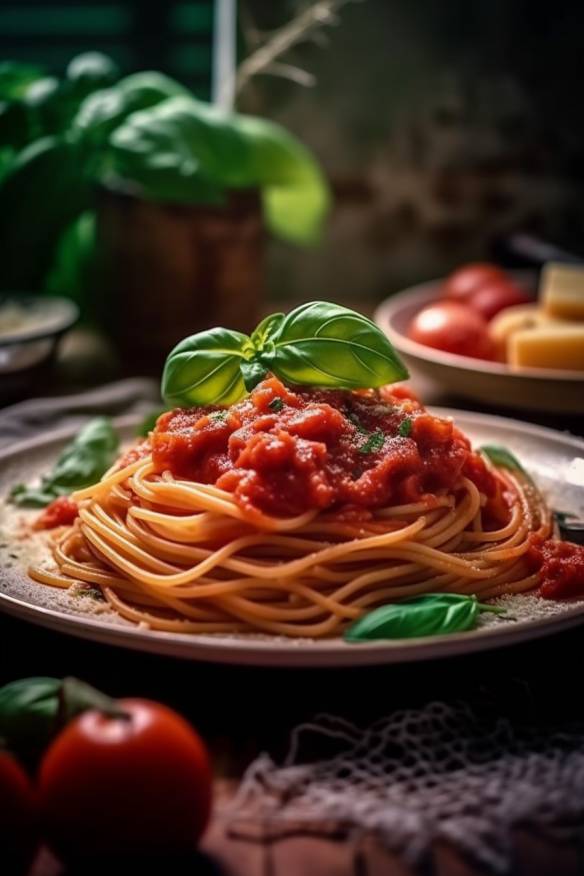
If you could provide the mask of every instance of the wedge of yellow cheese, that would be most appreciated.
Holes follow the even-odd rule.
[[[584,320],[584,266],[580,266],[555,263],[548,263],[543,270],[540,283],[540,300],[544,310],[549,316],[567,320]]]
[[[570,324],[557,324],[521,329],[510,335],[507,344],[508,361],[511,367],[535,367],[557,369],[584,370],[584,324],[572,323]]]
[[[489,333],[496,345],[500,359],[509,360],[508,347],[511,336],[517,332],[523,330],[552,325],[566,325],[565,321],[552,318],[545,313],[537,303],[508,307],[496,315],[489,325]]]

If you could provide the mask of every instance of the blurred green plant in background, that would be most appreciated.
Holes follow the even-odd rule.
[[[232,189],[260,189],[266,225],[276,236],[297,244],[312,244],[318,240],[329,205],[329,190],[318,164],[308,150],[281,126],[263,119],[224,111],[195,98],[185,86],[158,72],[148,71],[122,77],[115,63],[102,53],[92,52],[74,57],[62,78],[46,75],[42,69],[26,64],[5,62],[0,69],[0,291],[45,291],[75,298],[85,318],[90,317],[88,289],[97,249],[94,191],[97,185],[115,187],[159,203],[223,205]]]

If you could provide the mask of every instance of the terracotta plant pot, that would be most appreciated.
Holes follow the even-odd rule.
[[[170,349],[188,334],[216,325],[249,332],[257,322],[263,286],[265,239],[258,191],[233,192],[223,208],[159,204],[146,201],[131,193],[102,188],[98,193],[97,228],[101,264],[100,277],[103,320],[113,339],[125,366],[134,372],[158,373]]]

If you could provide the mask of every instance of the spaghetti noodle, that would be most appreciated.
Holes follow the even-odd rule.
[[[489,468],[448,421],[431,418],[419,403],[394,393],[293,393],[271,377],[246,400],[217,418],[211,410],[163,414],[152,437],[94,485],[73,495],[80,513],[73,525],[62,529],[54,546],[55,571],[34,567],[29,573],[36,581],[63,588],[79,581],[99,588],[112,608],[127,619],[160,630],[194,633],[257,633],[316,638],[336,635],[365,611],[394,600],[427,592],[473,593],[483,599],[535,589],[539,581],[526,559],[533,537],[548,538],[552,528],[549,511],[531,481],[523,472]],[[287,436],[294,437],[294,455],[287,452]],[[340,431],[331,438],[328,431],[333,420]],[[319,439],[305,437],[309,427],[319,433]],[[341,426],[330,411],[343,412]],[[292,413],[272,403],[277,397]],[[351,501],[339,501],[350,490]]]

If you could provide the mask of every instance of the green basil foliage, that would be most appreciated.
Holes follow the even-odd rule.
[[[426,594],[380,607],[365,615],[349,626],[344,635],[345,641],[353,643],[374,640],[400,639],[442,635],[466,631],[475,627],[481,612],[504,614],[503,609],[490,605],[479,603],[475,596],[447,593],[441,594]]]
[[[383,431],[376,431],[371,434],[363,445],[359,447],[359,453],[364,454],[368,454],[378,452],[383,448],[385,437]]]
[[[190,406],[212,404],[227,405],[239,400],[270,372],[289,384],[348,389],[375,388],[407,377],[408,373],[386,336],[371,320],[347,308],[327,302],[314,302],[298,307],[286,316],[275,314],[262,321],[251,336],[218,328],[196,334],[182,341],[168,356],[162,379],[162,397],[168,405]]]
[[[276,236],[306,246],[318,241],[330,202],[329,188],[314,157],[297,139],[276,124],[260,118],[225,112],[195,98],[186,87],[157,71],[145,71],[120,78],[116,63],[99,52],[87,52],[72,59],[63,76],[49,75],[43,69],[20,63],[0,63],[0,291],[28,291],[36,289],[71,297],[80,305],[82,320],[99,321],[101,315],[92,302],[97,299],[100,245],[95,230],[94,192],[99,184],[112,185],[157,202],[223,206],[233,190],[254,190],[262,200],[265,224]]]
[[[189,94],[186,88],[171,78],[155,71],[145,71],[126,76],[113,86],[96,91],[80,104],[79,110],[72,122],[71,136],[82,139],[94,145],[105,143],[110,134],[132,113],[152,107],[169,98]]]
[[[221,328],[214,328],[186,338],[175,347],[166,361],[162,379],[162,393],[164,401],[170,406],[192,406],[210,404],[229,405],[241,399],[246,392],[240,365],[244,360],[244,350],[249,342],[247,335]]]
[[[29,766],[33,765],[53,737],[70,721],[77,715],[91,708],[98,708],[106,714],[120,714],[119,709],[111,699],[85,683],[75,678],[60,679],[47,677],[34,677],[14,681],[0,688],[0,739],[3,746],[20,757]]]
[[[19,506],[30,507],[44,507],[58,497],[96,482],[115,461],[119,445],[119,439],[109,418],[99,417],[89,422],[79,433],[74,440],[65,447],[51,472],[43,477],[39,486],[31,487],[21,484],[14,487],[10,495],[11,501]]]
[[[275,397],[270,401],[268,406],[271,410],[275,412],[279,412],[283,409],[284,405],[283,400],[279,397]]]
[[[385,335],[370,319],[345,307],[328,302],[316,301],[300,306],[275,323],[275,330],[269,332],[255,355],[256,360],[283,380],[292,384],[351,389],[377,387],[407,378],[408,372]]]
[[[134,182],[147,199],[180,203],[223,204],[229,190],[258,188],[261,192],[267,226],[277,235],[297,243],[312,243],[318,239],[329,205],[329,191],[318,165],[305,147],[281,127],[265,120],[226,112],[190,97],[178,96],[131,115],[113,133],[110,140],[111,154],[107,172],[115,177]]]
[[[400,424],[398,431],[399,436],[404,437],[408,437],[411,433],[413,424],[412,419],[408,417],[403,420]]]
[[[93,317],[94,300],[88,300],[87,291],[94,288],[93,280],[95,275],[96,261],[96,218],[94,210],[87,210],[79,215],[63,232],[56,245],[53,263],[45,277],[45,291],[54,295],[64,295],[76,302],[80,309],[81,319]]]
[[[498,467],[518,471],[526,474],[525,470],[515,455],[507,449],[498,445],[484,445],[479,448],[479,451],[489,458],[492,463]]]

